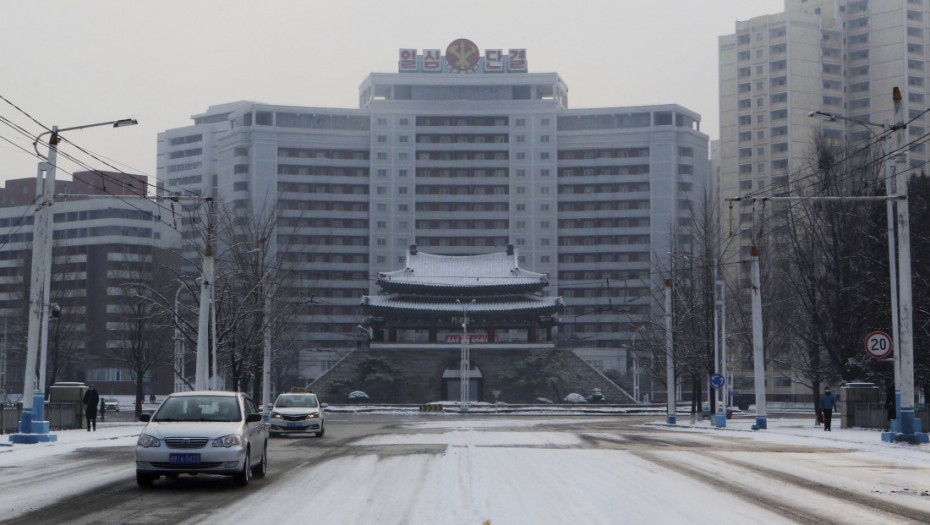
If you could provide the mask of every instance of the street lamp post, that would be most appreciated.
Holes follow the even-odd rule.
[[[24,385],[22,414],[17,433],[9,436],[12,443],[32,443],[56,441],[58,436],[49,433],[49,422],[44,420],[44,385],[40,384],[36,387],[36,361],[46,364],[47,330],[42,334],[42,327],[47,325],[51,268],[54,189],[58,147],[61,132],[106,125],[119,127],[138,124],[133,118],[118,120],[65,128],[55,127],[39,135],[34,143],[34,148],[45,134],[50,134],[48,156],[38,164],[35,209],[33,223],[33,243],[30,290],[30,302],[27,341],[26,367],[23,379]]]
[[[456,302],[461,308],[463,313],[463,336],[461,349],[460,364],[460,412],[468,412],[469,382],[470,358],[470,354],[467,325],[468,325],[468,305],[475,305],[475,299],[471,300],[469,304],[457,299]]]
[[[666,346],[666,372],[667,394],[667,423],[672,425],[676,424],[676,398],[675,394],[676,390],[674,367],[673,324],[671,279],[665,280],[665,324]]]
[[[181,291],[187,287],[182,283],[177,289],[174,302],[174,320],[175,324],[174,331],[174,344],[175,354],[174,352],[175,370],[174,391],[178,392],[183,390],[185,385],[183,376],[185,368],[184,352],[181,340],[180,324],[179,305],[179,298]]]

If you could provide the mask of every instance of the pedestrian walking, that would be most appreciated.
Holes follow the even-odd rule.
[[[87,419],[88,431],[96,431],[96,427],[97,405],[100,401],[100,396],[92,385],[89,390],[84,395],[82,400],[85,407],[85,414]]]
[[[105,421],[105,411],[106,413],[105,399],[101,398],[100,401],[100,405],[99,409],[100,417],[101,421]]]
[[[837,400],[835,395],[831,391],[829,387],[826,387],[824,392],[821,397],[820,404],[820,408],[823,415],[824,431],[831,431],[831,422],[833,410],[837,409]]]

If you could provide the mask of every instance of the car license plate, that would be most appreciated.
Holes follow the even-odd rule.
[[[169,459],[169,464],[180,465],[195,465],[200,464],[200,453],[193,453],[191,454],[170,454]]]
[[[288,422],[287,427],[290,428],[300,428],[302,425],[300,423],[296,422]]]

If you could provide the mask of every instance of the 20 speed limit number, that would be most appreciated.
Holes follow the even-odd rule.
[[[893,345],[891,337],[885,333],[880,331],[876,331],[869,334],[865,341],[865,347],[870,356],[877,358],[883,358],[889,355],[892,351]]]

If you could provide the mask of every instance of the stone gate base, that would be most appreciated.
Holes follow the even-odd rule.
[[[444,384],[443,374],[449,369],[458,369],[461,352],[460,346],[445,344],[423,344],[373,343],[370,349],[355,350],[308,386],[328,403],[346,403],[350,391],[363,390],[370,398],[365,403],[385,403],[418,404],[457,398],[458,391],[449,392],[448,374]],[[545,398],[558,403],[569,393],[590,394],[597,388],[605,395],[604,403],[633,403],[632,397],[571,351],[555,349],[552,344],[471,344],[470,349],[471,363],[481,378],[472,382],[471,398],[487,402],[536,403],[538,398]]]

